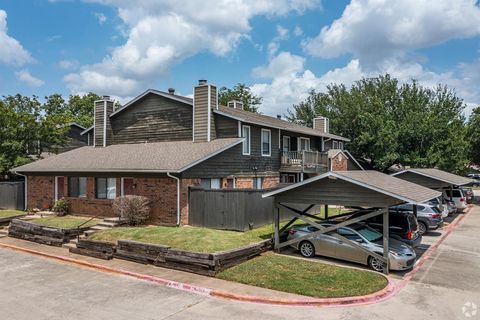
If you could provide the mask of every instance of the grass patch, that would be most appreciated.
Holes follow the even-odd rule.
[[[6,218],[15,216],[24,215],[25,213],[25,212],[17,210],[0,210],[0,218]]]
[[[190,251],[212,253],[236,248],[259,242],[265,239],[260,237],[261,233],[229,231],[187,226],[183,227],[172,227],[158,226],[156,227],[123,227],[115,228],[98,232],[92,235],[90,239],[114,242],[121,240],[132,240],[147,243],[167,245],[178,249]]]
[[[97,232],[90,237],[94,240],[105,241],[116,243],[119,240],[130,240],[148,243],[165,245],[176,249],[199,252],[212,253],[237,248],[272,238],[274,231],[274,225],[270,224],[255,229],[244,232],[211,229],[191,226],[179,227],[155,226],[157,227],[121,227]],[[331,208],[329,212],[329,216],[337,215],[348,211],[342,209]],[[295,224],[302,224],[302,220],[297,220]],[[289,221],[282,221],[281,227],[287,223]],[[323,215],[323,208],[319,215]]]
[[[336,266],[279,255],[271,253],[255,258],[226,270],[218,274],[217,277],[222,279],[265,288],[302,295],[321,298],[328,298],[354,296],[364,295],[376,292],[386,287],[387,281],[383,275],[372,272]]]
[[[64,216],[60,217],[56,216],[49,216],[51,217],[46,217],[30,220],[29,222],[40,225],[50,227],[64,229],[71,229],[76,228],[83,223],[89,220],[90,218],[77,217],[73,216]],[[98,224],[100,220],[97,219],[93,219],[81,227],[89,227]]]

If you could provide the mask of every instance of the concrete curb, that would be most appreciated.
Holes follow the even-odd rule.
[[[220,290],[212,289],[169,280],[161,278],[105,266],[76,259],[51,254],[7,244],[0,243],[0,247],[6,248],[35,255],[85,267],[103,272],[127,276],[175,289],[200,295],[242,302],[286,306],[309,307],[326,307],[353,306],[369,304],[387,300],[394,296],[403,289],[424,264],[425,262],[458,225],[470,212],[473,206],[470,206],[461,217],[457,218],[448,228],[444,235],[424,253],[413,269],[408,273],[404,275],[403,279],[394,284],[391,279],[387,276],[388,285],[383,289],[379,291],[368,295],[351,297],[331,298],[307,298],[303,300],[295,300],[279,299],[249,295],[241,295]]]

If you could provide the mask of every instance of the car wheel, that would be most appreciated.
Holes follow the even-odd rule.
[[[370,258],[369,256],[368,263],[369,267],[375,271],[379,272],[383,272],[384,268],[384,262],[376,258],[371,256]]]
[[[314,256],[315,254],[315,249],[312,243],[308,241],[304,241],[300,243],[299,248],[300,254],[304,257],[310,258]]]
[[[428,230],[428,229],[427,225],[423,222],[418,222],[418,227],[419,233],[420,235],[424,235]]]

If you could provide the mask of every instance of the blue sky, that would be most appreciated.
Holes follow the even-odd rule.
[[[0,0],[0,95],[21,94],[43,96],[58,92],[64,94],[92,92],[112,95],[124,103],[148,88],[163,90],[173,86],[180,94],[190,95],[197,79],[204,78],[217,85],[230,87],[239,82],[245,83],[265,99],[261,111],[272,115],[282,113],[293,104],[302,101],[311,89],[322,91],[331,82],[350,84],[359,79],[387,72],[405,82],[413,78],[428,86],[446,84],[456,90],[470,108],[480,104],[480,10],[476,0],[399,1],[367,0],[338,1],[296,0],[175,1],[171,0],[91,0],[87,1],[65,0]]]

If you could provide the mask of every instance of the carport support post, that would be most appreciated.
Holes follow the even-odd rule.
[[[415,217],[417,218],[418,210],[418,208],[416,204],[414,204],[413,207],[413,212]]]
[[[384,210],[383,217],[383,255],[386,260],[384,271],[384,272],[387,276],[389,272],[389,209],[387,206]]]
[[[280,243],[279,235],[280,225],[280,208],[277,203],[275,200],[273,209],[274,217],[274,250],[278,252],[281,250],[277,247]]]
[[[325,205],[324,208],[325,216],[325,220],[328,220],[328,216],[329,214],[328,209],[328,205]]]
[[[450,185],[450,201],[453,201],[453,185]]]

